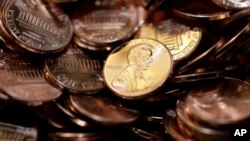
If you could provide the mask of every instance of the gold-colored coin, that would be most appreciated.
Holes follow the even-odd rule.
[[[108,87],[119,96],[123,98],[130,99],[134,99],[144,97],[149,94],[150,94],[161,86],[169,76],[172,70],[173,63],[171,54],[167,48],[161,43],[155,40],[149,39],[134,39],[124,44],[119,48],[113,51],[108,57],[105,64],[103,72],[104,78]]]
[[[148,38],[157,40],[163,43],[170,51],[173,56],[173,61],[178,61],[187,57],[194,51],[199,44],[202,36],[202,31],[198,28],[194,28],[192,29],[189,27],[179,23],[171,19],[170,19],[163,21],[156,26],[155,26],[151,24],[146,24],[142,27],[138,36],[138,38]]]

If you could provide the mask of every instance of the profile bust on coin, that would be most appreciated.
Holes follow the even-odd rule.
[[[112,83],[113,87],[120,91],[124,91],[132,92],[139,91],[145,89],[150,86],[146,80],[145,76],[144,75],[144,71],[148,69],[149,68],[149,64],[153,61],[152,54],[153,56],[152,46],[145,44],[141,43],[143,44],[140,44],[136,45],[129,50],[128,57],[128,65],[121,73],[116,76]]]
[[[161,86],[171,72],[172,62],[172,58],[169,51],[164,45],[159,42],[155,40],[149,39],[135,39],[123,45],[119,51],[114,51],[108,58],[105,65],[104,70],[104,77],[107,84],[112,90],[120,96],[127,98],[137,98],[148,94],[155,90],[160,86]]]

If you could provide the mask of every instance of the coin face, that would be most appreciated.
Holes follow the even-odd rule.
[[[2,65],[1,66],[0,73],[0,77],[2,81],[0,82],[0,86],[3,92],[4,92],[8,95],[16,100],[22,101],[30,103],[37,102],[42,102],[49,101],[55,99],[61,95],[61,91],[50,85],[45,79],[43,73],[43,69],[41,66],[37,66],[26,60],[21,58],[20,56],[13,54],[5,54],[1,60]]]
[[[61,88],[64,89],[64,88],[71,92],[76,93],[81,93],[90,94],[95,93],[99,91],[104,88],[104,85],[101,73],[102,66],[100,61],[85,54],[80,54],[75,53],[71,54],[65,54],[57,58],[48,59],[45,63],[46,71],[46,77],[47,77],[49,81],[51,81]]]
[[[13,39],[15,43],[27,50],[37,53],[43,53],[56,52],[64,49],[71,39],[72,35],[72,29],[69,18],[66,15],[62,14],[61,15],[49,14],[51,9],[44,9],[43,5],[37,1],[33,2],[30,0],[24,1],[26,0],[14,0],[8,2],[3,10],[2,17],[2,21],[5,28],[5,32]]]
[[[223,7],[230,9],[242,9],[249,8],[250,6],[250,1],[248,0],[212,0],[213,2]]]
[[[185,105],[185,111],[189,111],[189,115],[195,118],[200,121],[201,121],[210,125],[216,126],[233,124],[238,123],[250,117],[250,112],[247,110],[250,106],[250,84],[241,80],[230,78],[226,78],[214,81],[208,81],[207,83],[203,83],[189,91],[186,100]]]
[[[165,20],[161,22],[157,25],[156,26],[152,25],[143,25],[141,29],[141,31],[138,38],[146,38],[155,39],[163,43],[170,51],[173,56],[173,60],[176,61],[186,58],[194,51],[199,44],[202,36],[202,33],[199,28],[195,28],[191,29],[190,27],[184,25],[177,22],[172,19],[168,19],[170,20]]]
[[[131,36],[139,25],[138,12],[135,6],[130,2],[125,0],[117,1],[98,0],[92,3],[82,3],[83,7],[80,8],[74,12],[74,15],[72,20],[74,29],[74,33],[79,37],[83,38],[89,42],[97,44],[102,44],[113,43],[127,38]]]
[[[166,80],[169,76],[172,70],[173,60],[172,62],[172,57],[170,53],[166,47],[161,43],[155,40],[149,39],[135,39],[126,43],[119,48],[113,51],[108,57],[104,66],[103,75],[106,82],[107,86],[119,96],[125,98],[129,99],[133,99],[143,97],[151,93],[161,86]]]
[[[195,49],[198,45],[201,39],[202,33],[199,28],[194,28],[192,29],[189,27],[179,23],[171,19],[163,21],[156,27],[158,27],[157,40],[158,40],[168,47],[170,50],[174,60],[179,60],[184,58],[190,55]]]
[[[71,95],[70,98],[70,102],[76,111],[98,122],[100,122],[106,124],[116,124],[129,123],[135,120],[139,117],[139,112],[135,110],[125,109],[119,107],[111,104],[103,98],[99,97],[95,97],[83,95]]]

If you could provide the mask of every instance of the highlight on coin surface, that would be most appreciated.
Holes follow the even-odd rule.
[[[1,29],[4,34],[5,39],[6,38],[15,44],[16,48],[20,48],[28,51],[41,54],[52,53],[57,52],[63,50],[70,41],[73,35],[73,31],[69,17],[61,11],[56,7],[48,2],[43,1],[39,0],[35,1],[29,0],[12,0],[6,2],[4,8],[2,9],[2,13],[1,20],[2,24]]]
[[[105,81],[108,87],[119,96],[123,98],[130,99],[134,99],[146,96],[156,90],[161,86],[162,86],[172,72],[172,68],[173,62],[172,57],[168,49],[161,43],[155,40],[149,39],[134,39],[124,44],[119,48],[115,50],[109,55],[107,59],[104,67],[103,74]]]

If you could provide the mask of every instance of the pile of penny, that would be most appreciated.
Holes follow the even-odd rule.
[[[250,2],[246,0],[239,1],[229,0],[107,0],[0,0],[0,140],[17,141],[119,141],[175,141],[225,141],[236,140],[236,137],[246,134],[250,124],[250,62]]]

